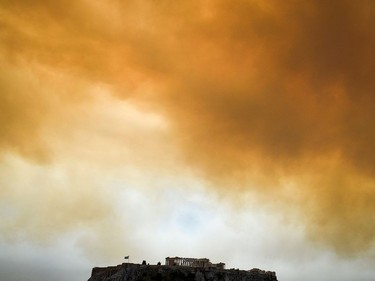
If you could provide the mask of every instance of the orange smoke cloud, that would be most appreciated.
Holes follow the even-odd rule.
[[[375,153],[373,146],[375,134],[372,123],[375,117],[374,79],[375,59],[373,54],[375,39],[372,31],[375,15],[375,4],[371,1],[356,3],[349,1],[235,1],[208,1],[170,1],[153,2],[139,1],[116,2],[80,1],[73,3],[46,1],[30,9],[28,2],[1,4],[1,57],[15,68],[30,63],[47,67],[58,73],[67,73],[89,82],[94,81],[111,85],[117,97],[130,98],[148,108],[165,114],[173,126],[174,139],[184,152],[187,163],[199,169],[216,184],[254,188],[261,194],[283,194],[285,182],[293,182],[292,196],[297,198],[296,210],[302,212],[310,237],[332,246],[341,253],[352,253],[370,247],[375,233],[374,207]],[[27,94],[28,88],[15,88],[13,98],[2,94],[4,109],[1,120],[12,118],[13,122],[1,122],[5,132],[0,141],[4,150],[16,146],[18,151],[33,151],[39,147],[43,136],[38,130],[51,115],[37,114],[50,98],[43,93],[44,80],[34,95],[41,100],[37,102]],[[9,74],[4,69],[1,73],[3,94],[29,78],[23,74]],[[29,123],[27,141],[19,133],[24,123]],[[74,99],[75,94],[65,94],[64,101]],[[75,93],[85,93],[80,88]],[[244,189],[233,189],[239,193]]]

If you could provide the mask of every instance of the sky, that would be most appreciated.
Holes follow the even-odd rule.
[[[375,110],[375,2],[370,0],[297,1],[225,0],[160,1],[76,0],[12,1],[0,0],[0,279],[6,281],[76,281],[88,279],[94,266],[108,266],[122,263],[128,254],[131,262],[163,263],[166,256],[207,257],[213,262],[225,262],[228,268],[250,269],[255,267],[276,272],[280,281],[314,280],[329,281],[373,281],[375,277]]]

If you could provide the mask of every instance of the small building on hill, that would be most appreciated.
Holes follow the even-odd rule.
[[[220,262],[215,264],[210,262],[210,260],[206,258],[193,258],[173,257],[167,257],[166,260],[165,265],[172,266],[178,266],[197,267],[208,268],[225,269],[225,263]]]

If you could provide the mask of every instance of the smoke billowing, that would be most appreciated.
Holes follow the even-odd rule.
[[[69,3],[64,1],[47,1],[37,4],[26,1],[0,3],[0,57],[3,62],[0,71],[0,102],[1,148],[3,154],[10,151],[32,161],[53,165],[57,154],[62,155],[65,146],[61,145],[70,136],[83,107],[88,117],[97,94],[91,90],[94,85],[104,85],[115,98],[135,104],[146,112],[158,114],[167,120],[169,140],[182,151],[185,165],[192,167],[224,192],[239,193],[251,190],[278,208],[291,201],[295,203],[291,211],[300,213],[301,223],[306,225],[309,237],[345,254],[353,254],[371,247],[375,233],[375,147],[375,131],[374,58],[375,40],[374,32],[375,4],[371,1],[253,1],[125,1],[77,1]],[[138,157],[137,165],[147,167],[157,162],[136,143],[159,127],[162,137],[155,137],[154,144],[147,144],[151,152],[165,141],[166,124],[155,122],[137,137],[138,129],[121,136],[121,140],[127,140],[127,146],[116,145],[119,156],[108,166],[113,167],[123,159]],[[98,163],[107,158],[107,154],[95,153],[93,157]],[[111,136],[102,145],[111,150]],[[133,154],[123,153],[128,146]],[[78,142],[81,136],[76,134],[74,140]],[[119,140],[115,133],[113,139]]]

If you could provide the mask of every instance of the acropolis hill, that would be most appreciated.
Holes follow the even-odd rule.
[[[277,281],[275,272],[261,270],[256,268],[249,270],[229,269],[225,269],[225,263],[219,263],[215,264],[206,259],[184,258],[177,257],[171,258],[168,257],[165,264],[149,265],[145,261],[141,264],[125,263],[116,266],[104,267],[96,267],[92,269],[92,274],[88,281]]]

